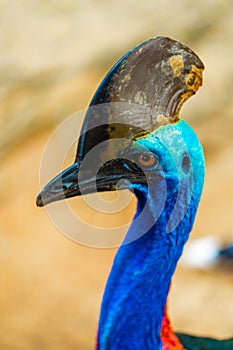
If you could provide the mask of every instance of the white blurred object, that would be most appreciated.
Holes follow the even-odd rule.
[[[185,248],[181,261],[182,264],[186,266],[200,268],[207,268],[212,266],[216,264],[220,254],[221,246],[220,242],[217,238],[213,236],[202,238],[191,241]]]

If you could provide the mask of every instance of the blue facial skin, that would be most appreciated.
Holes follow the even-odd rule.
[[[172,277],[192,227],[202,191],[205,169],[203,152],[200,142],[191,127],[184,120],[179,122],[162,126],[149,135],[136,141],[131,150],[133,157],[139,152],[152,153],[159,161],[150,169],[145,169],[148,182],[148,188],[144,185],[129,185],[129,189],[133,190],[138,200],[137,211],[133,221],[126,235],[124,243],[117,252],[108,280],[104,294],[101,309],[98,334],[98,349],[123,350],[162,349],[160,334],[162,317]]]

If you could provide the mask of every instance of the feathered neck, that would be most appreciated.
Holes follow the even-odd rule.
[[[126,240],[130,241],[137,234],[141,232],[142,236],[128,244],[122,245],[117,252],[104,294],[101,309],[99,324],[97,349],[103,350],[128,349],[147,349],[162,349],[161,334],[161,326],[168,293],[174,271],[192,227],[200,196],[194,195],[191,199],[189,206],[181,223],[171,232],[167,233],[167,225],[177,199],[178,187],[172,183],[172,189],[165,202],[164,209],[154,225],[146,233],[145,228],[146,223],[155,222],[154,217],[158,216],[157,205],[151,205],[160,199],[155,197],[159,191],[154,192],[154,199],[150,198],[148,210],[143,210],[147,204],[147,197],[140,192],[136,193],[138,200],[138,206],[135,219],[141,217],[141,220],[133,221],[126,236]]]

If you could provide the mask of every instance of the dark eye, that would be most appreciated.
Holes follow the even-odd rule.
[[[140,153],[137,158],[138,160],[139,165],[143,167],[153,167],[154,165],[159,163],[158,159],[154,156],[151,154],[144,153]]]
[[[184,173],[188,173],[188,172],[190,168],[190,159],[188,155],[186,153],[183,157],[182,162],[182,168],[184,172]]]

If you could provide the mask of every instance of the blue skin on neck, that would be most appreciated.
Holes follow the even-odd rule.
[[[136,141],[131,150],[132,154],[139,152],[150,153],[157,157],[159,161],[154,168],[145,170],[149,186],[130,184],[129,188],[134,191],[138,199],[137,211],[122,246],[118,249],[103,297],[100,315],[98,337],[98,349],[125,350],[162,349],[160,334],[162,317],[172,277],[186,241],[192,228],[201,194],[204,180],[204,160],[203,151],[199,141],[191,127],[184,120],[177,123],[162,126],[146,137]]]

